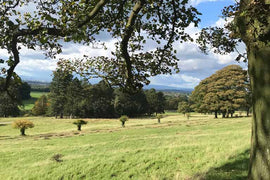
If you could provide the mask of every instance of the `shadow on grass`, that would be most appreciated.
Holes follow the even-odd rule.
[[[213,168],[212,168],[207,172],[205,174],[197,175],[192,179],[209,180],[245,180],[247,179],[248,171],[249,158],[250,150],[248,149],[241,153],[236,156],[231,157],[226,164],[223,165],[219,167]]]

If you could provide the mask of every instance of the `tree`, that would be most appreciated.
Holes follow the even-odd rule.
[[[48,103],[48,99],[46,95],[41,95],[43,96],[39,97],[37,101],[36,101],[32,110],[32,113],[37,116],[41,115],[45,115],[47,113],[49,105]]]
[[[77,130],[80,131],[81,131],[81,126],[87,124],[87,121],[81,120],[77,120],[72,123],[76,125],[77,125]]]
[[[115,92],[114,108],[116,113],[120,116],[120,115],[125,114],[130,117],[133,117],[143,115],[147,113],[149,108],[146,96],[142,90],[135,92],[137,93],[132,94],[126,93],[120,90],[121,89],[116,89]]]
[[[125,122],[128,121],[128,116],[124,115],[122,115],[119,120],[120,120],[120,121],[122,125],[122,127],[125,127]]]
[[[230,65],[218,71],[214,74],[202,81],[195,89],[191,96],[191,99],[194,103],[193,107],[198,111],[203,112],[215,112],[215,118],[217,118],[217,113],[220,112],[223,114],[223,117],[231,115],[232,116],[234,112],[242,107],[247,106],[247,98],[249,83],[247,76],[247,72],[237,65]]]
[[[179,113],[183,113],[185,115],[187,113],[191,112],[191,110],[190,106],[188,102],[180,102],[178,106],[178,111]]]
[[[66,93],[65,98],[66,96],[66,102],[64,106],[64,114],[66,114],[70,116],[70,120],[71,118],[72,120],[73,116],[79,116],[81,110],[79,106],[80,102],[84,98],[83,95],[83,91],[81,83],[77,78],[75,78],[70,81],[68,86],[64,88],[66,88]]]
[[[149,105],[148,114],[150,114],[150,115],[154,113],[156,113],[156,115],[159,113],[164,113],[165,102],[165,98],[163,93],[161,92],[156,92],[156,90],[152,88],[153,89],[147,90],[145,92],[145,96],[146,94],[147,101]]]
[[[22,100],[26,100],[31,98],[30,94],[31,90],[31,86],[26,82],[22,82],[18,89],[20,98]]]
[[[50,92],[49,96],[50,102],[50,110],[53,115],[57,118],[58,114],[60,117],[61,118],[63,118],[65,107],[65,106],[67,102],[67,89],[70,84],[71,81],[72,83],[73,76],[70,74],[66,72],[58,70],[53,73],[54,75],[50,87]]]
[[[165,96],[165,105],[164,109],[167,110],[177,110],[179,102],[185,101],[186,103],[188,100],[188,99],[187,95],[183,94],[181,94],[177,96]]]
[[[158,119],[158,123],[160,123],[160,119],[164,118],[163,117],[163,115],[161,114],[157,114],[156,117]]]
[[[13,125],[12,123],[13,128],[20,129],[21,135],[21,136],[25,136],[25,130],[29,128],[33,128],[34,126],[33,122],[32,122],[28,120],[17,120],[13,122]]]
[[[106,31],[110,34],[112,38],[121,39],[119,43],[116,43],[116,51],[112,53],[112,58],[104,57],[88,58],[87,64],[88,69],[93,75],[97,75],[106,79],[112,83],[130,91],[135,88],[141,88],[143,83],[149,84],[148,77],[164,73],[172,73],[173,69],[178,70],[177,63],[177,58],[172,44],[176,41],[184,41],[191,40],[190,36],[185,32],[185,28],[194,23],[196,27],[199,21],[196,15],[201,14],[193,7],[188,5],[188,0],[183,0],[179,1],[171,0],[161,1],[157,0],[151,1],[142,0],[134,1],[99,0],[95,1],[82,0],[38,1],[31,1],[31,5],[35,7],[35,11],[22,14],[21,9],[30,5],[29,0],[8,0],[0,5],[1,12],[0,35],[1,48],[7,49],[10,54],[10,59],[5,61],[10,61],[8,69],[2,69],[7,76],[6,86],[8,86],[10,78],[14,75],[14,70],[20,60],[19,55],[19,51],[21,44],[30,49],[38,48],[47,50],[47,55],[51,57],[61,52],[61,46],[58,40],[81,42],[97,44],[96,38],[98,33]],[[155,50],[144,52],[144,45],[148,39],[157,43],[157,47]],[[74,63],[78,65],[82,63]]]
[[[6,92],[1,90],[4,86],[5,80],[4,82],[4,78],[0,77],[0,116],[3,117],[14,116],[18,116],[20,113],[19,104],[20,106],[21,102],[18,91],[18,83],[16,83],[12,78],[11,84],[13,85],[9,87],[9,94]],[[9,95],[11,94],[12,96]]]
[[[252,126],[251,149],[250,163],[248,177],[250,179],[270,179],[270,161],[265,159],[265,157],[269,157],[270,142],[270,113],[269,109],[270,99],[269,89],[270,83],[270,63],[268,62],[270,54],[270,4],[269,0],[241,0],[236,3],[236,5],[225,8],[223,13],[225,17],[234,18],[225,28],[214,28],[216,27],[208,28],[203,30],[199,39],[203,51],[207,51],[207,45],[209,45],[218,53],[228,53],[234,51],[237,46],[238,42],[243,42],[246,46],[246,54],[240,54],[235,60],[241,60],[248,61],[248,72],[250,77],[252,94],[253,114]]]

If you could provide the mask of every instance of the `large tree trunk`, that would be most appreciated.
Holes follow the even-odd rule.
[[[251,150],[249,172],[249,180],[255,180],[259,179],[264,180],[270,180],[270,108],[269,110],[270,104],[270,45],[261,45],[261,48],[252,48],[248,49],[249,68],[249,72],[251,79],[252,94],[253,108],[252,133],[251,144]]]
[[[249,67],[248,69],[251,82],[253,111],[252,128],[251,149],[248,180],[270,180],[270,107],[270,25],[269,27],[270,19],[269,0],[262,0],[258,1],[250,0],[241,0],[238,14],[235,19],[239,34],[241,38],[247,46],[247,51]]]

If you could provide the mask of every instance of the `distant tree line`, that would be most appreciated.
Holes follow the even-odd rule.
[[[164,113],[165,99],[163,92],[158,92],[154,89],[144,91],[142,90],[132,94],[126,93],[116,88],[110,87],[105,81],[101,81],[97,84],[92,85],[87,80],[80,80],[69,73],[59,70],[54,72],[54,76],[50,86],[50,92],[48,97],[44,96],[40,97],[33,108],[33,113],[36,115],[47,115],[54,116],[57,118],[62,118],[67,115],[71,118],[76,117],[80,117],[84,118],[89,117],[104,118],[119,117],[122,115],[126,115],[130,117],[155,114],[160,113]]]

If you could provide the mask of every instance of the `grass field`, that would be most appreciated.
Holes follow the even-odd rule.
[[[45,94],[45,95],[49,93],[45,92],[31,92],[30,95],[31,95],[31,99],[25,100],[23,102],[25,111],[26,110],[31,110],[34,106],[34,104],[39,97]]]
[[[32,120],[36,126],[32,129],[26,129],[27,137],[20,137],[18,129],[12,129],[10,123],[17,118],[0,118],[0,177],[4,179],[106,179],[185,179],[211,179],[215,180],[226,179],[246,179],[247,173],[250,139],[250,118],[241,118],[215,119],[211,116],[196,114],[192,114],[190,120],[179,114],[168,114],[165,118],[161,119],[161,124],[158,124],[156,119],[130,119],[126,124],[126,128],[121,128],[120,122],[116,119],[86,119],[89,123],[83,127],[81,132],[76,132],[76,126],[71,123],[75,120],[65,119],[56,119],[49,117],[36,117],[22,118]],[[51,158],[60,153],[63,157],[57,162]]]

